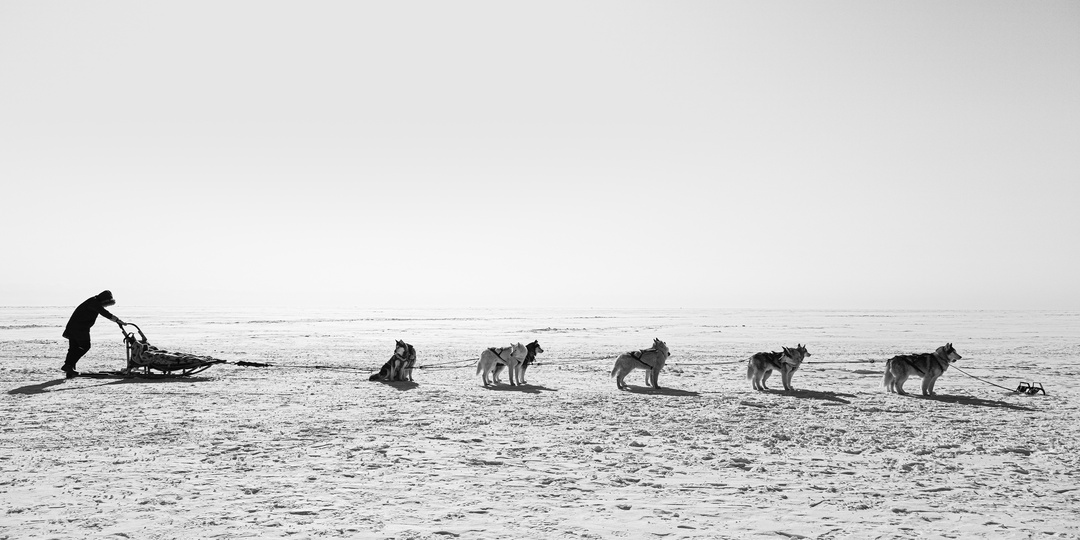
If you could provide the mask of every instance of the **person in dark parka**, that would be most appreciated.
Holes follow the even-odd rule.
[[[84,301],[73,312],[62,335],[69,340],[69,349],[62,369],[66,374],[67,378],[77,377],[79,373],[75,370],[76,364],[91,348],[90,331],[99,314],[121,326],[125,323],[104,308],[114,305],[115,301],[110,290],[105,290],[99,294]]]

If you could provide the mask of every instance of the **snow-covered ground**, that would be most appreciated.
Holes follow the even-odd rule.
[[[794,538],[1077,538],[1080,482],[1079,366],[1080,314],[1064,312],[895,312],[680,310],[195,310],[115,306],[111,311],[142,328],[152,344],[165,349],[275,365],[261,368],[223,364],[185,380],[61,378],[67,308],[0,308],[0,538]],[[983,381],[951,369],[937,384],[937,398],[889,395],[881,389],[882,360],[899,353],[929,352],[948,341],[965,357],[955,365]],[[528,373],[529,386],[484,388],[472,362],[484,348],[537,339],[546,351]],[[744,377],[750,353],[806,343],[812,355],[793,379],[798,392],[754,392]],[[608,374],[618,353],[650,346],[655,336],[667,342],[673,354],[656,390],[644,388],[641,371],[628,376],[633,391],[618,391]],[[373,383],[366,377],[392,354],[395,338],[415,345],[421,366],[414,385]],[[99,319],[93,348],[78,366],[83,373],[123,368],[124,351],[116,325]],[[1042,382],[1048,395],[1028,396],[1008,392],[1020,382]]]

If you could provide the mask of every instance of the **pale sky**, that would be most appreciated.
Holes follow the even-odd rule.
[[[124,305],[435,307],[647,307],[930,309],[955,308],[1080,309],[1080,1],[632,2],[628,1],[448,2],[64,2],[0,0],[0,179],[2,183],[0,305],[72,305],[106,288]]]

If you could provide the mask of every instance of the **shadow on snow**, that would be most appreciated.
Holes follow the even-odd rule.
[[[94,373],[92,374],[83,374],[76,378],[111,379],[111,381],[97,384],[75,386],[64,388],[48,389],[70,380],[66,378],[61,378],[50,381],[20,387],[8,391],[8,395],[31,395],[51,392],[70,391],[109,385],[126,384],[157,383],[196,383],[211,380],[205,377],[179,377],[165,376],[143,377],[104,373]]]
[[[538,385],[526,384],[514,386],[498,384],[496,385],[483,387],[484,389],[494,391],[505,391],[525,393],[538,394],[542,391],[554,392],[558,390]]]
[[[419,387],[419,383],[411,381],[387,381],[377,380],[371,382],[377,382],[382,384],[393,388],[399,391],[405,391],[412,390]]]
[[[701,396],[699,392],[675,389],[664,387],[657,389],[655,388],[629,385],[624,390],[624,391],[637,394],[656,395],[662,395],[680,397],[694,397]]]
[[[946,403],[995,408],[1002,408],[1020,411],[1034,412],[1039,409],[1010,403],[998,400],[991,400],[968,396],[958,395],[943,395],[925,396],[913,394],[908,394],[907,397],[932,401],[936,401]]]
[[[844,404],[850,404],[851,402],[845,398],[855,398],[856,394],[851,394],[829,391],[820,391],[800,389],[796,389],[791,391],[769,389],[761,392],[766,393],[780,395],[789,395],[796,398],[803,399],[813,399],[834,402]]]

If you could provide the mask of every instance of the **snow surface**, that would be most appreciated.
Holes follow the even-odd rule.
[[[116,306],[114,314],[140,325],[153,345],[172,350],[276,365],[267,369],[223,364],[186,380],[61,379],[66,308],[0,308],[0,538],[823,538],[1079,538],[1080,452],[1076,358],[1080,352],[1080,314],[1067,312],[894,312],[687,310],[183,310]],[[949,340],[964,358],[955,365],[985,382],[951,369],[938,383],[938,398],[889,395],[881,389],[882,360],[896,354],[931,351]],[[473,362],[484,348],[537,339],[546,351],[527,375],[529,386],[483,388]],[[798,392],[754,392],[744,377],[750,353],[806,343],[812,355],[793,379]],[[618,353],[650,346],[654,336],[666,341],[673,354],[656,390],[644,388],[640,370],[628,376],[632,391],[618,391],[608,374]],[[414,385],[371,383],[366,377],[391,355],[395,338],[415,345],[421,367]],[[91,352],[78,364],[83,373],[123,368],[124,350],[116,326],[99,320]],[[1022,381],[1043,383],[1048,395],[1028,396],[1006,391]]]

